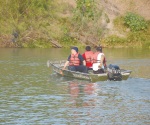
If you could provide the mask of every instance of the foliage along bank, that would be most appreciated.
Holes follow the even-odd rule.
[[[59,0],[51,1],[53,0],[32,0],[32,2],[28,0],[16,0],[6,1],[0,0],[0,9],[1,7],[0,16],[0,21],[1,25],[0,30],[1,31],[0,38],[0,47],[28,47],[33,48],[37,47],[41,48],[58,47],[70,47],[70,45],[83,46],[88,44],[93,46],[102,45],[106,47],[113,47],[136,46],[143,46],[150,47],[150,22],[146,21],[140,16],[136,14],[132,13],[128,13],[125,15],[117,17],[114,21],[114,25],[116,29],[121,34],[107,35],[108,30],[102,22],[109,23],[110,21],[108,14],[104,12],[103,8],[98,7],[97,3],[92,0],[76,0],[76,4],[77,5],[73,6],[67,3],[62,2]]]
[[[129,47],[143,47],[150,48],[150,21],[145,21],[143,17],[142,17],[137,14],[130,12],[126,13],[126,15],[117,17],[114,21],[115,29],[123,35],[120,37],[116,35],[113,35],[109,36],[104,40],[104,44],[107,44],[107,46],[111,45],[112,46],[117,46],[115,45],[122,47],[122,46]]]

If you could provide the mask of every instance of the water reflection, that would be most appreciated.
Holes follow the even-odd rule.
[[[68,88],[70,96],[70,107],[85,107],[92,106],[96,105],[94,104],[95,102],[95,98],[94,98],[96,95],[96,84],[94,83],[85,83],[74,81],[72,81],[68,83]]]
[[[71,81],[67,82],[68,90],[68,94],[67,94],[65,102],[66,102],[65,108],[67,109],[68,117],[68,121],[79,124],[81,123],[88,124],[100,124],[98,123],[107,124],[120,124],[124,123],[124,124],[128,123],[129,120],[131,124],[146,124],[148,123],[150,110],[149,111],[150,105],[149,91],[150,87],[148,83],[150,82],[150,81],[145,79],[137,79],[131,78],[127,81],[116,82],[110,81],[94,83],[90,83],[82,81],[83,82],[77,81]]]

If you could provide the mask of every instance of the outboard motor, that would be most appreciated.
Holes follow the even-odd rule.
[[[108,79],[110,80],[117,81],[121,81],[122,79],[121,71],[119,67],[120,66],[110,64],[107,69],[108,72],[107,76],[108,74]]]

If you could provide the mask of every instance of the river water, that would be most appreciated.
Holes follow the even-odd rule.
[[[46,64],[47,60],[57,60],[66,59],[70,50],[68,49],[16,49],[18,48],[10,49],[0,49],[0,125],[70,125],[150,125],[150,54],[149,49],[133,49],[129,48],[123,49],[103,49],[107,58],[107,63],[117,64],[122,68],[132,70],[132,74],[128,80],[116,82],[112,81],[99,82],[93,83],[86,81],[79,80],[60,77],[52,72],[51,68],[47,68]],[[82,53],[84,49],[79,52]]]

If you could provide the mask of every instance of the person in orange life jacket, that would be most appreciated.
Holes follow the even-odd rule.
[[[86,62],[86,67],[87,65],[88,70],[93,69],[91,68],[93,64],[92,62],[93,54],[94,54],[92,50],[91,52],[91,47],[90,46],[86,46],[85,50],[86,48],[86,50],[82,55]]]
[[[106,65],[105,58],[104,52],[103,54],[102,51],[102,47],[98,47],[96,48],[97,52],[94,53],[93,58],[93,73],[97,74],[102,73],[104,73],[104,65]]]
[[[72,71],[79,71],[80,72],[87,73],[87,69],[85,65],[86,65],[86,63],[81,54],[78,53],[78,48],[77,47],[73,47],[71,50],[71,55],[69,55],[68,59],[65,64],[63,68],[64,71],[68,65],[68,69]]]

